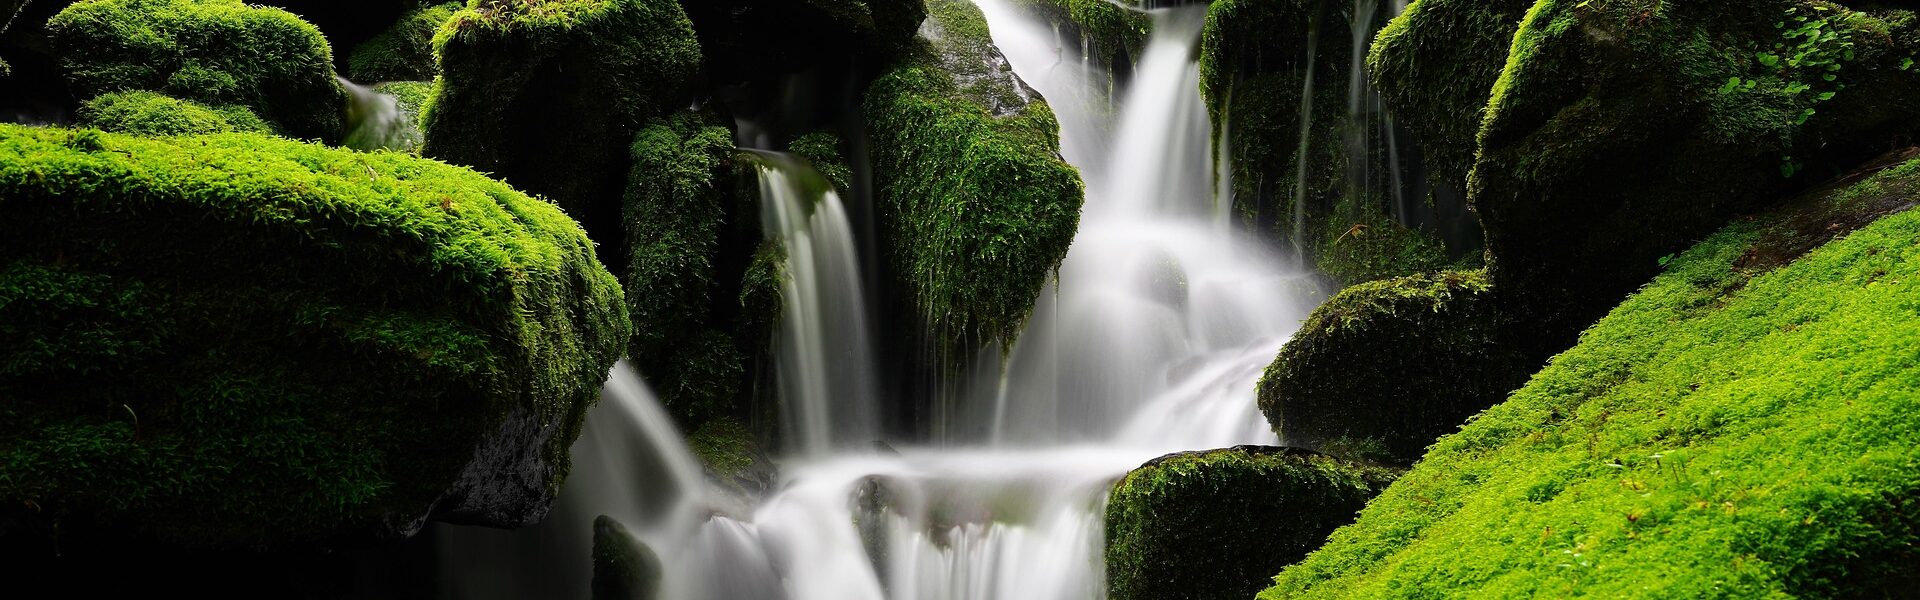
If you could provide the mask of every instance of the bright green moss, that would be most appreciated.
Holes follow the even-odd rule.
[[[84,126],[114,132],[142,135],[182,135],[231,132],[236,131],[269,132],[267,125],[243,106],[212,108],[190,101],[180,100],[150,91],[133,91],[103,94],[81,105],[77,121]]]
[[[397,106],[410,122],[418,125],[423,107],[431,95],[433,87],[432,83],[421,81],[393,81],[372,86],[375,91],[393,96],[396,100]]]
[[[542,2],[474,3],[455,14],[435,38],[441,74],[423,117],[424,155],[490,172],[523,189],[552,199],[605,243],[617,241],[620,209],[617,202],[627,174],[627,148],[647,119],[690,103],[688,87],[700,63],[700,51],[687,16],[673,0],[555,0]]]
[[[344,133],[345,93],[333,77],[330,47],[317,29],[282,9],[246,5],[240,0],[85,0],[67,7],[47,23],[46,29],[55,53],[59,56],[76,93],[88,97],[114,91],[151,90],[213,106],[237,105],[247,107],[288,135],[336,143]]]
[[[620,290],[577,225],[551,206],[466,169],[394,153],[359,153],[255,134],[154,138],[0,125],[0,398],[0,504],[0,535],[65,537],[78,545],[93,530],[193,545],[253,546],[316,541],[359,534],[406,534],[428,516],[514,527],[538,519],[567,470],[567,451],[629,331]]]
[[[1434,180],[1464,190],[1466,175],[1472,166],[1477,146],[1476,139],[1494,83],[1499,76],[1521,19],[1534,0],[1422,0],[1415,3],[1378,33],[1367,61],[1368,72],[1384,100],[1402,123],[1417,135]]]
[[[348,57],[348,69],[351,76],[359,82],[424,81],[433,79],[438,73],[432,42],[436,33],[463,4],[458,2],[448,2],[419,8],[406,13],[391,27],[352,49]]]
[[[1105,0],[1015,0],[1014,4],[1046,19],[1069,39],[1079,38],[1084,44],[1087,57],[1114,75],[1120,75],[1131,68],[1145,48],[1152,21],[1148,15]],[[1118,77],[1109,77],[1109,96],[1117,96],[1120,91]]]
[[[1664,273],[1594,326],[1523,388],[1433,447],[1423,460],[1305,562],[1284,570],[1262,598],[1325,597],[1868,597],[1897,596],[1911,590],[1914,546],[1920,538],[1920,384],[1920,211],[1873,219],[1908,207],[1920,193],[1920,163],[1908,163],[1761,218],[1732,225],[1669,262]],[[1845,236],[1803,255],[1799,252],[1837,234]]]
[[[1077,228],[1083,191],[1077,172],[1058,156],[1057,122],[1043,101],[1016,102],[1009,71],[995,71],[996,62],[980,53],[992,51],[982,15],[963,0],[935,0],[928,6],[940,38],[915,50],[910,59],[880,77],[869,87],[863,108],[871,138],[878,218],[892,271],[944,359],[963,361],[970,346],[994,340],[1011,345],[1031,310],[1035,298],[1063,258]]]
[[[1108,597],[1118,600],[1154,600],[1176,598],[1203,600],[1245,599],[1261,589],[1272,571],[1301,559],[1324,541],[1327,534],[1351,521],[1368,500],[1385,488],[1396,474],[1384,468],[1358,465],[1295,449],[1242,447],[1165,456],[1129,473],[1112,487],[1105,512]]]
[[[754,466],[757,451],[751,431],[732,418],[719,418],[708,421],[688,437],[688,443],[691,450],[711,472],[724,478],[730,478],[743,475]]]
[[[840,151],[840,139],[835,133],[825,131],[806,134],[795,138],[789,145],[789,150],[794,154],[804,159],[823,175],[832,186],[843,193],[851,190],[852,171]]]

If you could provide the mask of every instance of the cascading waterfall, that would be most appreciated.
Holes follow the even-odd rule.
[[[351,148],[368,151],[383,149],[403,151],[411,150],[421,143],[420,134],[408,116],[400,109],[398,101],[395,97],[355,83],[336,76],[336,80],[348,91],[348,134],[344,141],[344,145]]]
[[[1292,244],[1297,266],[1303,267],[1307,256],[1306,239],[1306,211],[1308,172],[1310,164],[1311,127],[1314,119],[1314,88],[1320,24],[1319,20],[1320,11],[1315,10],[1310,20],[1305,49],[1305,66],[1299,115],[1300,119],[1299,141],[1294,174],[1295,188],[1292,200]]]

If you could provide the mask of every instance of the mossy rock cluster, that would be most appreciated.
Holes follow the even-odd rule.
[[[1920,394],[1920,249],[1920,212],[1905,210],[1920,200],[1920,165],[1911,152],[1900,166],[1842,182],[1758,218],[1734,223],[1671,260],[1663,273],[1600,321],[1521,389],[1434,446],[1423,459],[1308,559],[1283,571],[1261,598],[1378,598],[1423,596],[1434,590],[1485,597],[1899,597],[1914,589],[1915,548],[1920,538]]]
[[[1368,74],[1385,103],[1404,126],[1414,132],[1435,183],[1463,191],[1478,150],[1478,135],[1492,89],[1502,71],[1521,19],[1537,0],[1422,0],[1410,6],[1377,34],[1367,60]]]
[[[869,135],[877,221],[892,282],[905,292],[905,313],[933,338],[927,342],[946,362],[970,359],[972,348],[993,341],[1010,345],[1024,324],[1035,299],[1060,263],[1075,234],[1084,193],[1077,172],[1060,158],[1056,120],[1047,105],[1021,83],[993,48],[982,13],[964,0],[929,1],[928,33],[907,59],[875,80],[866,93],[863,110]]]
[[[692,83],[701,61],[691,22],[678,4],[670,0],[559,0],[540,2],[489,0],[473,3],[456,13],[435,39],[442,75],[423,115],[424,155],[494,174],[520,189],[551,199],[604,243],[619,240],[620,198],[627,177],[629,144],[649,119],[690,104]]]
[[[13,544],[75,549],[96,538],[145,538],[176,545],[239,548],[412,534],[428,519],[517,527],[542,518],[567,469],[567,450],[630,332],[620,290],[577,225],[553,207],[471,171],[397,153],[359,153],[255,134],[144,138],[104,132],[0,127],[0,329],[0,448],[0,535]]]
[[[1259,406],[1283,441],[1338,455],[1397,464],[1412,464],[1434,439],[1456,430],[1460,423],[1520,386],[1544,361],[1524,334],[1528,324],[1518,321],[1504,299],[1496,296],[1483,271],[1449,271],[1366,283],[1346,289],[1314,311],[1268,369],[1258,388]]]
[[[1335,529],[1352,522],[1358,512],[1398,474],[1392,470],[1343,461],[1299,449],[1243,446],[1229,449],[1184,453],[1159,458],[1127,474],[1110,491],[1105,517],[1108,596],[1115,600],[1222,600],[1247,598],[1262,589],[1275,570],[1304,558]]]
[[[236,132],[271,133],[271,128],[250,110],[241,106],[210,107],[191,101],[177,99],[149,91],[131,91],[104,94],[82,104],[77,114],[80,125],[106,131],[151,136],[185,135]]]
[[[410,10],[390,27],[352,49],[348,57],[348,73],[357,81],[365,83],[403,81],[430,81],[437,75],[438,69],[433,51],[433,39],[438,31],[464,4],[459,2],[447,2]]]
[[[1349,103],[1354,52],[1353,21],[1370,33],[1391,17],[1383,6],[1370,15],[1353,15],[1353,6],[1321,0],[1224,0],[1210,4],[1201,47],[1202,88],[1216,136],[1226,136],[1229,167],[1235,216],[1242,224],[1293,245],[1336,282],[1350,284],[1438,270],[1455,263],[1436,228],[1410,228],[1414,211],[1433,212],[1426,188],[1395,176],[1400,161],[1408,163],[1406,178],[1414,174],[1411,142],[1404,149],[1388,138],[1387,116],[1364,104],[1358,114]]]
[[[44,25],[53,51],[59,57],[74,92],[83,99],[112,92],[150,90],[212,106],[240,106],[248,108],[288,136],[337,143],[344,134],[345,93],[333,76],[331,49],[316,27],[283,10],[249,5],[239,0],[84,0],[67,7]]]

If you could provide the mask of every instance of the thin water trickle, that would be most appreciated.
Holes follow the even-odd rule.
[[[343,144],[350,148],[366,151],[385,149],[401,151],[408,151],[418,146],[421,142],[419,131],[400,107],[395,97],[335,76],[348,93],[349,101],[347,114],[348,134]]]

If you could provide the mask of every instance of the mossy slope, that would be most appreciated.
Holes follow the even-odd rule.
[[[1077,227],[1083,191],[1077,172],[1060,158],[1056,122],[1050,110],[994,54],[984,17],[965,0],[929,1],[929,36],[901,63],[868,87],[863,109],[871,141],[876,210],[892,279],[906,291],[910,310],[934,339],[929,341],[948,360],[965,360],[972,346],[994,340],[1011,344],[1027,318],[1035,298],[1065,255]]]
[[[524,190],[547,197],[583,223],[602,242],[618,240],[621,190],[627,175],[628,144],[648,119],[691,103],[690,86],[700,64],[700,50],[685,12],[673,0],[559,0],[543,2],[474,2],[454,15],[434,39],[442,75],[423,115],[424,155],[489,172]]]
[[[427,518],[515,527],[540,519],[567,469],[567,451],[629,331],[619,289],[576,224],[553,207],[470,171],[397,153],[358,153],[253,134],[156,138],[0,125],[0,362],[0,422],[0,495],[6,536],[23,544],[48,536],[71,549],[92,535],[143,536],[190,546],[265,546],[364,535],[410,535]]]
[[[1395,477],[1391,470],[1354,464],[1291,448],[1241,447],[1179,454],[1159,458],[1129,473],[1112,487],[1106,511],[1108,596],[1114,600],[1245,599],[1259,590],[1273,570],[1296,561],[1321,544],[1329,532],[1352,521],[1357,512]]]
[[[1510,398],[1436,444],[1421,462],[1307,560],[1284,571],[1260,598],[1489,596],[1706,597],[1884,596],[1912,590],[1920,518],[1920,355],[1920,211],[1900,212],[1920,198],[1920,161],[1816,195],[1769,216],[1732,225],[1672,261],[1658,278],[1603,319]],[[1800,256],[1834,234],[1846,236]]]
[[[151,90],[213,106],[236,105],[248,107],[289,136],[336,143],[344,134],[345,92],[333,77],[331,49],[317,28],[280,9],[251,6],[239,0],[84,0],[66,8],[46,24],[49,40],[67,72],[74,92],[84,98],[115,91]]]

